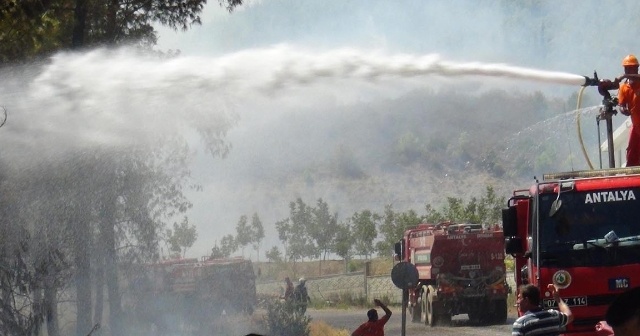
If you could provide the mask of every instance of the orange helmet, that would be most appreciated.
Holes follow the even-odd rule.
[[[622,64],[624,66],[638,66],[639,64],[637,59],[634,55],[630,54],[623,59]]]

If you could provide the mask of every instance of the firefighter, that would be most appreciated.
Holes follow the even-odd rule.
[[[310,302],[310,298],[306,286],[306,279],[303,277],[299,279],[299,282],[294,291],[294,299],[299,310],[303,315],[306,311],[308,302]]]
[[[287,301],[293,298],[294,287],[292,282],[288,276],[284,278],[285,282],[285,289],[283,298]]]
[[[618,109],[624,116],[631,116],[632,126],[629,133],[629,137],[628,146],[626,152],[626,166],[640,166],[640,75],[638,74],[639,64],[638,60],[635,56],[630,54],[625,57],[622,62],[624,73],[613,81],[607,80],[602,80],[598,86],[601,95],[605,91],[618,89]]]

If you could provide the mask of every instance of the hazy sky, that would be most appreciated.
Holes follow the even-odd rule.
[[[628,10],[634,1],[501,1],[475,0],[430,1],[418,0],[397,2],[380,0],[353,1],[279,0],[251,1],[230,14],[211,0],[202,16],[202,26],[195,26],[186,32],[175,32],[160,27],[159,50],[180,49],[183,56],[216,57],[253,49],[267,49],[283,44],[294,50],[319,53],[346,48],[354,48],[364,52],[380,52],[392,55],[422,55],[437,54],[446,60],[462,62],[502,63],[522,67],[590,76],[597,69],[601,77],[616,77],[620,71],[620,60],[636,46],[625,42],[637,39],[636,31],[626,25],[634,21]],[[201,235],[190,255],[207,254],[214,241],[226,234],[234,234],[235,225],[242,214],[250,216],[256,211],[262,218],[268,235],[262,250],[277,244],[273,222],[288,216],[287,202],[298,196],[307,197],[304,189],[288,193],[251,187],[251,181],[270,178],[264,172],[287,167],[277,160],[287,160],[286,152],[295,153],[302,162],[325,154],[303,140],[314,136],[314,127],[289,131],[297,135],[286,143],[278,142],[269,134],[293,118],[317,114],[317,123],[329,123],[320,112],[325,107],[371,101],[380,96],[391,96],[421,85],[444,85],[468,87],[471,91],[482,85],[521,90],[539,90],[565,97],[579,88],[560,85],[478,77],[449,79],[424,77],[379,87],[369,84],[340,82],[330,87],[318,86],[280,91],[273,96],[236,97],[232,104],[241,117],[240,123],[228,134],[234,149],[225,160],[200,157],[194,167],[194,178],[205,186],[204,192],[192,195],[194,206],[189,215]],[[339,192],[328,187],[303,200],[313,204],[319,196],[340,200]],[[261,59],[254,59],[251,68],[260,67]],[[341,209],[340,203],[329,204],[335,212]],[[264,60],[265,67],[273,63]],[[340,213],[342,219],[350,214]]]
[[[263,0],[251,1],[229,14],[214,1],[207,5],[202,16],[202,26],[195,26],[189,31],[176,33],[160,28],[159,49],[179,49],[189,55],[217,55],[248,48],[268,47],[275,44],[286,43],[320,49],[355,47],[367,49],[382,49],[394,52],[425,54],[437,53],[455,61],[475,61],[502,63],[589,75],[596,69],[603,72],[616,71],[623,54],[633,52],[623,41],[634,33],[625,21],[626,11],[633,1],[581,1],[579,5],[569,2],[545,1],[506,1],[478,0],[428,1],[412,0],[399,3],[378,0],[360,1]]]

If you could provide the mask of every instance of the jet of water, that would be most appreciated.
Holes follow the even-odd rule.
[[[160,134],[182,132],[186,129],[206,128],[210,131],[223,132],[233,123],[233,111],[228,107],[259,93],[273,94],[287,89],[324,83],[336,87],[335,81],[351,79],[384,85],[384,79],[426,78],[432,76],[491,76],[578,86],[584,83],[585,77],[568,73],[545,71],[502,64],[472,62],[462,63],[444,60],[438,55],[391,54],[353,49],[343,49],[320,52],[302,49],[287,45],[280,45],[269,48],[248,50],[216,57],[177,57],[164,59],[142,55],[130,49],[110,50],[100,49],[82,53],[61,53],[54,56],[35,77],[26,79],[25,92],[0,89],[0,100],[11,112],[12,122],[6,125],[0,135],[24,141],[38,139],[46,143],[52,140],[67,139],[67,145],[117,143],[121,142],[152,141]],[[3,96],[1,92],[13,92],[8,96]]]

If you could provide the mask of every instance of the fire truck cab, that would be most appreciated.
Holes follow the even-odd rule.
[[[595,335],[595,325],[603,319],[608,306],[618,294],[634,286],[640,285],[640,167],[630,168],[616,168],[543,175],[543,181],[537,181],[528,189],[514,191],[507,208],[503,210],[503,229],[505,237],[505,252],[515,257],[515,279],[517,285],[532,284],[541,289],[541,301],[544,308],[555,308],[557,304],[546,290],[546,286],[552,283],[561,289],[561,297],[570,307],[575,319],[564,331],[573,335]]]

